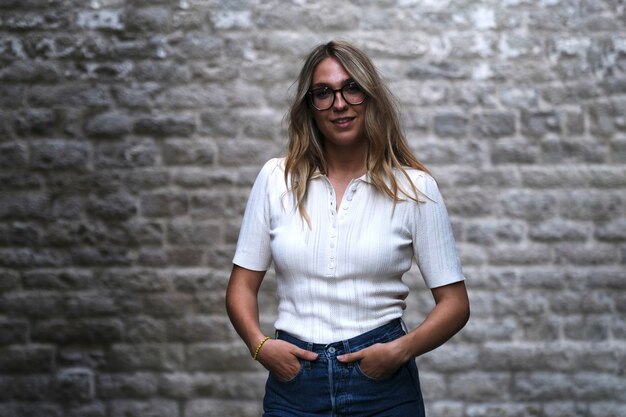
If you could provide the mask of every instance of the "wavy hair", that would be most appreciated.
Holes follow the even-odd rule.
[[[372,183],[376,189],[389,197],[396,203],[403,200],[400,194],[418,203],[418,192],[405,168],[413,168],[428,172],[425,166],[420,163],[410,150],[400,124],[397,107],[392,95],[384,83],[370,59],[365,53],[347,42],[335,40],[318,46],[312,50],[306,59],[298,78],[297,90],[288,114],[288,131],[289,139],[285,163],[285,182],[302,217],[310,224],[310,219],[304,207],[308,183],[317,170],[327,175],[327,162],[325,157],[323,136],[317,127],[312,114],[313,109],[308,98],[308,92],[310,88],[314,71],[318,64],[325,59],[331,57],[338,60],[350,76],[366,92],[365,133],[367,145],[366,169]],[[410,192],[400,186],[394,171],[401,173],[408,181]]]

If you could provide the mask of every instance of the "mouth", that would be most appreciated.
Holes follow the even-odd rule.
[[[354,119],[356,118],[354,117],[340,117],[342,118],[337,118],[330,121],[336,126],[342,128],[349,127]]]

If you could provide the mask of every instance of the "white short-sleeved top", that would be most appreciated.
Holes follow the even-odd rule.
[[[305,206],[311,221],[310,229],[294,206],[292,194],[288,193],[284,178],[284,159],[272,159],[265,164],[254,183],[244,215],[233,263],[247,269],[265,272],[274,261],[277,280],[278,315],[275,327],[303,340],[316,343],[328,343],[354,337],[402,316],[409,290],[401,276],[410,269],[414,257],[428,287],[433,288],[464,280],[446,208],[436,183],[427,173],[412,168],[407,171],[418,190],[420,203],[407,199],[394,205],[392,200],[378,191],[368,180],[367,175],[351,181],[338,208],[334,189],[326,176],[319,174],[310,180]],[[407,181],[400,173],[397,178],[408,192]]]

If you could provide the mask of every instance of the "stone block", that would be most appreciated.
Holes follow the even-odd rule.
[[[28,150],[26,144],[17,142],[0,143],[0,166],[6,169],[12,169],[25,168],[28,163]]]
[[[176,136],[185,137],[190,136],[196,129],[196,124],[195,117],[188,115],[155,115],[153,116],[142,116],[137,118],[133,126],[133,131],[138,134],[148,135],[158,137]]]
[[[17,291],[8,294],[1,299],[0,310],[3,310],[9,317],[16,317],[43,318],[55,315],[55,312],[62,310],[63,306],[63,296],[60,292],[52,291]]]
[[[23,320],[2,320],[0,323],[0,345],[24,344],[28,342],[29,332],[29,325],[27,321]]]
[[[106,370],[113,372],[155,371],[158,372],[168,372],[181,370],[183,366],[184,356],[182,346],[173,344],[116,344],[111,347],[107,354],[107,365]]]
[[[121,138],[130,132],[132,127],[132,122],[130,117],[124,113],[116,112],[104,112],[96,115],[88,120],[87,121],[85,127],[85,131],[87,135],[95,137],[102,137]]]
[[[433,165],[445,165],[478,166],[483,165],[483,161],[487,159],[486,148],[486,143],[482,143],[474,140],[466,141],[460,141],[456,139],[442,139],[433,142],[431,141],[422,140],[411,145],[413,150],[420,160],[427,164],[429,167]]]
[[[173,284],[177,291],[196,293],[202,291],[225,291],[228,280],[228,274],[215,271],[211,269],[203,268],[199,268],[195,269],[187,269],[173,272],[172,275]]]
[[[125,31],[141,33],[151,33],[163,31],[169,31],[172,22],[172,11],[165,7],[153,6],[155,7],[130,8],[126,8],[122,19]]]
[[[519,222],[503,222],[499,223],[487,222],[468,225],[465,232],[467,241],[473,243],[490,246],[502,241],[507,242],[520,242],[523,238],[525,233],[525,229],[523,224]]]
[[[468,133],[469,120],[466,116],[456,113],[446,113],[444,114],[437,114],[434,118],[433,123],[435,134],[442,137],[463,137]]]
[[[550,134],[559,135],[561,132],[561,115],[555,111],[545,111],[541,112],[535,111],[522,111],[521,118],[521,134],[535,138],[540,138]]]
[[[8,375],[0,377],[0,402],[5,403],[13,401],[44,401],[49,398],[53,398],[54,393],[52,379],[49,375]]]
[[[485,217],[493,214],[494,205],[491,196],[485,195],[485,193],[481,191],[473,191],[465,190],[462,192],[451,192],[446,195],[446,206],[452,216],[456,215],[465,217]]]
[[[252,139],[240,140],[232,139],[218,142],[218,157],[217,161],[223,166],[229,166],[252,165],[259,166],[277,155],[280,155],[277,144],[266,140],[256,140]]]
[[[64,170],[85,171],[88,167],[90,163],[90,157],[91,151],[90,147],[87,143],[58,140],[47,140],[42,142],[34,142],[31,146],[30,154],[31,168],[39,170]]]
[[[124,107],[133,109],[138,108],[144,108],[148,102],[152,102],[154,98],[163,88],[159,82],[136,82],[131,85],[115,86],[112,87],[115,96],[118,102]]]
[[[195,141],[174,139],[166,141],[163,147],[162,154],[163,162],[168,165],[210,165],[214,163],[216,155],[216,147],[212,140],[199,140]]]
[[[109,10],[100,9],[102,10],[83,10],[78,13],[76,17],[76,23],[78,27],[97,30],[108,30],[119,31],[125,28],[122,11],[113,9]]]
[[[230,400],[228,401],[216,399],[195,399],[187,402],[184,409],[184,415],[187,417],[216,417],[228,415],[235,415],[243,417],[252,417],[262,414],[262,405],[257,401],[250,401]]]
[[[174,220],[167,225],[167,239],[170,244],[177,245],[185,245],[189,246],[200,245],[207,245],[219,239],[219,226],[215,224],[203,222],[193,221],[194,222],[184,219],[177,220]]]
[[[0,372],[7,373],[45,373],[52,372],[54,368],[54,355],[55,351],[53,347],[40,345],[19,345],[8,347],[0,348]]]
[[[468,67],[459,62],[448,61],[442,62],[419,62],[419,61],[411,64],[406,73],[406,77],[413,79],[428,80],[433,79],[456,80],[471,79],[471,68]]]
[[[0,404],[0,417],[37,417],[41,416],[52,417],[64,417],[63,409],[61,405],[50,402],[40,401],[42,402],[23,402],[19,403],[15,402],[3,404]]]
[[[453,376],[450,384],[451,400],[461,400],[477,402],[486,401],[486,402],[503,401],[509,399],[509,387],[512,379],[510,374],[505,372],[499,373],[473,372],[469,372]]]
[[[98,283],[104,288],[112,290],[119,290],[126,293],[161,292],[166,291],[169,287],[170,278],[165,273],[161,274],[154,270],[139,268],[116,268],[110,267],[98,273]]]
[[[31,190],[40,190],[44,182],[43,176],[38,173],[14,173],[8,172],[10,173],[0,173],[0,191],[18,190],[22,191]]]
[[[542,192],[519,190],[513,190],[503,193],[498,197],[498,201],[506,215],[515,218],[530,220],[539,220],[551,218],[557,213],[558,204],[557,194],[552,192]]]
[[[201,219],[214,219],[219,217],[227,219],[239,219],[243,216],[247,202],[247,193],[236,192],[232,191],[208,191],[210,192],[196,193],[192,195],[190,203],[190,211],[194,218]]]
[[[242,343],[237,343],[234,345],[230,345],[223,343],[197,343],[187,345],[186,350],[186,371],[193,372],[203,371],[218,372],[251,371],[255,369],[255,365],[254,361],[250,361],[249,353]]]
[[[95,148],[94,165],[98,168],[137,168],[155,165],[158,155],[158,150],[155,144],[152,140],[145,139],[143,140],[127,140],[104,143],[98,143]]]
[[[205,251],[201,249],[194,249],[190,247],[186,247],[182,248],[170,248],[166,250],[166,255],[168,260],[167,264],[182,267],[194,267],[206,265],[205,256]]]
[[[78,290],[91,288],[95,284],[95,280],[93,272],[88,270],[64,269],[41,269],[39,270],[32,270],[24,272],[22,281],[25,289],[48,290]]]
[[[480,350],[478,346],[468,345],[457,345],[447,344],[434,351],[421,356],[417,360],[418,369],[423,369],[432,372],[464,372],[475,368],[479,362]]]
[[[113,99],[109,87],[104,85],[87,85],[79,83],[74,83],[70,84],[46,85],[35,85],[30,88],[27,98],[28,104],[31,106],[43,108],[68,107],[72,108],[93,107],[106,107],[113,106]]]
[[[203,393],[196,393],[194,389],[194,380],[198,375],[192,376],[188,373],[184,372],[174,372],[170,373],[161,373],[158,377],[158,389],[162,396],[169,399],[173,399],[186,400],[198,395],[203,395]]]
[[[209,342],[217,340],[225,341],[234,339],[232,329],[230,322],[222,317],[202,316],[195,316],[191,317],[185,317],[180,319],[168,320],[167,325],[167,340],[174,342],[188,343]]]
[[[94,196],[89,199],[87,205],[87,212],[93,216],[105,220],[126,220],[133,217],[137,214],[137,203],[134,196],[130,194],[123,192],[101,196]]]
[[[471,121],[472,131],[475,136],[479,138],[498,138],[512,136],[516,131],[516,118],[513,113],[503,112],[490,112],[488,113],[484,113],[473,116]]]
[[[100,402],[94,402],[87,404],[78,404],[68,407],[66,413],[66,417],[107,417],[107,412],[105,404]]]
[[[615,242],[626,241],[626,219],[621,218],[597,225],[594,235],[598,240],[611,242]]]
[[[165,342],[167,338],[167,332],[165,323],[161,320],[155,319],[148,316],[138,316],[130,319],[125,322],[126,334],[126,340],[130,343],[140,343]]]
[[[38,321],[33,327],[31,332],[33,341],[45,343],[68,344],[93,345],[109,345],[121,341],[124,334],[124,330],[122,320],[115,318],[107,318],[97,319],[51,319]]]
[[[547,164],[554,163],[554,164],[571,163],[602,163],[608,161],[608,147],[604,144],[600,144],[594,141],[584,140],[564,140],[550,139],[544,141],[541,146],[542,150],[542,161]]]
[[[102,373],[97,379],[98,393],[98,397],[104,399],[147,399],[158,395],[159,381],[157,374],[144,372],[137,372],[135,373]]]
[[[166,293],[161,294],[157,293],[146,295],[144,299],[144,310],[146,314],[156,317],[167,317],[171,318],[184,316],[192,313],[192,297],[188,294]]]
[[[579,222],[564,220],[555,218],[529,226],[528,235],[531,239],[541,242],[554,242],[563,241],[567,242],[576,241],[587,241],[591,234],[591,228],[589,224]]]
[[[178,417],[182,414],[179,413],[179,406],[176,401],[165,400],[156,398],[142,401],[136,400],[115,400],[110,402],[110,417],[142,417],[146,416],[155,417]]]
[[[55,384],[56,398],[63,403],[74,403],[89,402],[94,399],[95,393],[95,389],[94,376],[92,370],[79,368],[71,369],[61,369],[56,373],[55,380]]]
[[[20,279],[20,275],[17,271],[6,269],[0,268],[0,293],[6,292],[17,289],[20,285],[21,281]]]
[[[0,225],[0,245],[7,246],[25,246],[38,245],[41,241],[41,229],[33,223],[24,223],[14,222],[6,225]]]
[[[535,164],[540,161],[541,153],[541,148],[539,144],[531,143],[527,140],[513,139],[512,140],[502,139],[494,144],[491,151],[491,162],[497,165],[502,164],[514,164],[518,165]]]

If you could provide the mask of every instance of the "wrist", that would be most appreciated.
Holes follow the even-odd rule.
[[[260,352],[264,345],[270,338],[269,336],[264,336],[262,340],[259,342],[254,351],[252,354],[252,358],[255,360],[257,360]]]
[[[395,355],[402,360],[402,363],[405,363],[415,358],[415,356],[411,349],[411,345],[410,340],[408,335],[405,335],[391,342],[393,350]]]

